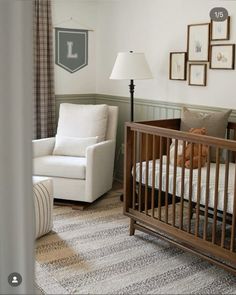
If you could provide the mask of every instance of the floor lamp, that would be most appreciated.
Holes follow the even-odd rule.
[[[134,120],[134,80],[148,79],[152,79],[152,75],[144,54],[145,53],[138,53],[131,51],[129,52],[122,52],[118,53],[113,69],[111,74],[110,79],[121,80],[130,80],[130,86],[129,84],[130,94],[130,121],[133,122]],[[119,200],[123,201],[123,194],[122,193]]]
[[[152,75],[144,54],[145,53],[139,53],[131,51],[129,52],[122,52],[118,53],[113,69],[111,74],[110,79],[121,80],[130,80],[130,86],[129,84],[130,94],[130,122],[134,121],[134,80],[151,79]]]

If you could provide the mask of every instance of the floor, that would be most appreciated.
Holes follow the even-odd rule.
[[[149,235],[137,231],[134,236],[129,236],[129,218],[123,215],[123,203],[119,200],[123,189],[119,183],[115,183],[112,190],[83,211],[75,210],[68,206],[54,206],[54,231],[36,241],[36,283],[42,293],[49,294],[191,294],[236,294],[236,277],[222,270],[195,256],[177,248],[164,241]]]

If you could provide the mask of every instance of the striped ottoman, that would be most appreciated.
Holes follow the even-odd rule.
[[[36,228],[35,237],[36,239],[46,234],[50,231],[51,231],[53,224],[52,216],[53,206],[53,198],[52,179],[45,177],[43,177],[33,176],[33,195],[34,199],[35,215],[35,220]]]

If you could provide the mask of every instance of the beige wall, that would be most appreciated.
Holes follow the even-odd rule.
[[[99,29],[96,42],[97,48],[96,52],[97,56],[97,78],[96,89],[97,93],[102,93],[114,95],[128,96],[128,81],[112,81],[108,79],[114,62],[116,57],[117,52],[132,50],[145,52],[148,61],[151,67],[154,76],[154,80],[136,81],[135,93],[135,97],[172,102],[203,105],[217,107],[227,107],[236,108],[235,90],[236,70],[232,71],[228,70],[208,70],[208,87],[188,86],[187,82],[177,81],[170,81],[168,77],[169,51],[186,51],[187,43],[187,25],[197,23],[209,22],[209,12],[212,7],[222,6],[227,8],[231,17],[231,40],[221,42],[224,43],[236,43],[236,1],[214,0],[135,0],[105,1],[99,1],[98,25]]]
[[[89,30],[88,57],[88,65],[80,70],[72,74],[55,64],[55,90],[56,94],[78,94],[95,93],[96,89],[96,73],[95,68],[96,64],[95,60],[96,52],[96,43],[95,45],[96,34],[97,2],[89,0],[52,0],[52,17],[53,25],[58,27],[69,28],[86,29],[88,28],[95,29],[93,32]],[[69,19],[72,17],[72,20]],[[55,42],[55,36],[54,39]]]
[[[80,28],[88,27],[94,28],[94,32],[89,32],[89,57],[88,66],[72,74],[55,65],[56,94],[80,94],[93,93],[123,96],[128,96],[128,81],[120,81],[108,80],[118,51],[144,51],[154,76],[153,80],[135,81],[135,97],[170,102],[205,105],[216,107],[229,107],[236,108],[234,85],[236,78],[236,71],[216,70],[208,70],[208,87],[187,86],[187,82],[177,81],[170,81],[168,77],[169,51],[185,51],[187,46],[187,24],[209,22],[209,12],[212,7],[222,6],[227,8],[231,17],[231,40],[223,43],[236,43],[236,1],[214,0],[98,0],[52,0],[53,21],[54,25],[58,24],[63,27]],[[71,17],[77,21],[62,22]]]

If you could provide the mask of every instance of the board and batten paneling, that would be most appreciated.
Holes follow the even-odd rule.
[[[124,159],[122,151],[122,145],[124,142],[124,123],[130,120],[130,98],[103,94],[80,94],[76,95],[56,95],[56,101],[57,115],[58,113],[60,103],[64,103],[91,104],[103,104],[114,105],[119,107],[119,111],[118,126],[117,135],[116,154],[115,163],[114,178],[121,180],[123,179],[123,161]],[[172,103],[163,101],[142,99],[140,98],[135,98],[134,119],[136,121],[150,120],[154,120],[172,118],[179,118],[181,115],[181,110],[183,106],[185,106],[193,110],[207,112],[221,111],[226,109],[216,107],[216,108],[209,107],[197,105],[189,105],[177,103]],[[233,110],[230,120],[236,121],[236,110]]]

